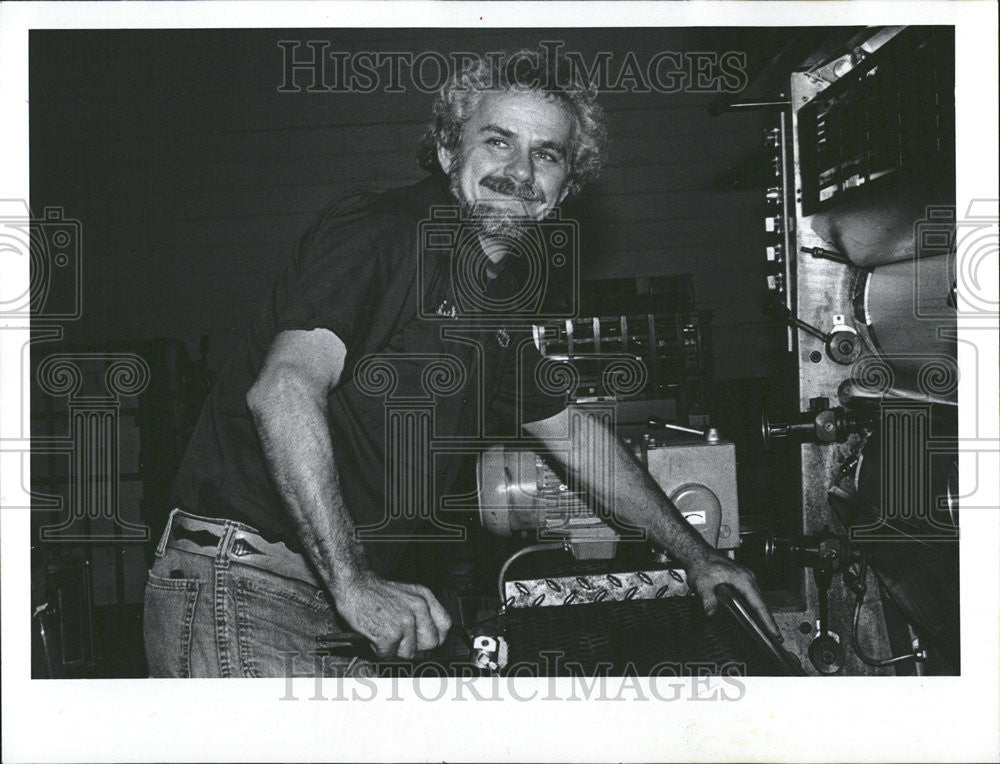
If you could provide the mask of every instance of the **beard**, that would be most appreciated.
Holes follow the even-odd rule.
[[[487,176],[478,183],[493,192],[510,198],[510,202],[500,204],[468,198],[461,185],[460,178],[464,164],[461,157],[457,157],[448,173],[450,190],[461,206],[464,219],[469,220],[482,235],[498,238],[521,239],[536,222],[527,209],[527,202],[545,202],[544,192],[528,183],[519,185],[508,178],[497,176]]]

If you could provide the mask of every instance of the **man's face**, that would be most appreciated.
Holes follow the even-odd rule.
[[[529,220],[540,220],[566,197],[569,172],[569,154],[572,141],[573,123],[565,108],[556,101],[537,92],[493,91],[482,94],[476,109],[464,127],[458,148],[453,153],[439,147],[438,160],[450,179],[452,192],[478,221],[485,234],[517,234]]]

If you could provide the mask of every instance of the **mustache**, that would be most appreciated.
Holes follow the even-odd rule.
[[[518,183],[506,177],[489,175],[480,180],[480,185],[496,193],[515,198],[523,201],[545,203],[546,199],[544,192],[537,188],[529,182]]]

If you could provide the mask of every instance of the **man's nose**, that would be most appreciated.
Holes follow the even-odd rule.
[[[520,183],[529,182],[533,180],[533,167],[531,162],[530,155],[526,152],[519,152],[511,160],[505,169],[508,176]]]

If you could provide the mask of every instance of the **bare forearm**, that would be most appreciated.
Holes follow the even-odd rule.
[[[347,354],[345,343],[327,329],[283,331],[277,335],[246,401],[255,423],[268,468],[306,554],[333,599],[346,625],[368,638],[381,658],[412,658],[416,652],[440,646],[452,623],[447,613],[427,587],[386,580],[370,571],[343,498],[329,430],[327,395],[338,386]]]
[[[305,551],[329,591],[334,594],[366,569],[363,548],[355,538],[353,524],[343,500],[327,422],[325,395],[314,393],[291,378],[257,395],[251,407],[269,471]]]
[[[707,612],[711,614],[717,607],[716,587],[720,584],[732,585],[745,598],[772,636],[781,641],[781,634],[750,572],[711,548],[688,523],[634,456],[603,422],[582,412],[572,413],[586,417],[575,427],[570,427],[568,410],[550,419],[526,425],[525,429],[540,440],[570,473],[572,478],[601,505],[609,509],[617,519],[646,530],[654,541],[681,563],[687,572],[689,587],[701,597]],[[600,478],[609,472],[614,476],[609,482]],[[611,469],[603,469],[606,458]]]
[[[555,426],[530,425],[526,428],[541,439],[549,449],[563,464],[576,484],[619,522],[645,530],[654,542],[686,567],[711,553],[711,548],[683,517],[675,506],[628,449],[603,422],[580,411],[563,413],[565,427]],[[569,416],[586,417],[569,437]],[[610,470],[605,466],[610,459]]]
[[[654,542],[686,567],[710,554],[712,549],[698,532],[693,529],[680,513],[678,509],[620,440],[608,431],[607,436],[613,439],[613,489],[606,492],[614,494],[601,502],[609,508],[615,518],[624,523],[646,529]]]

